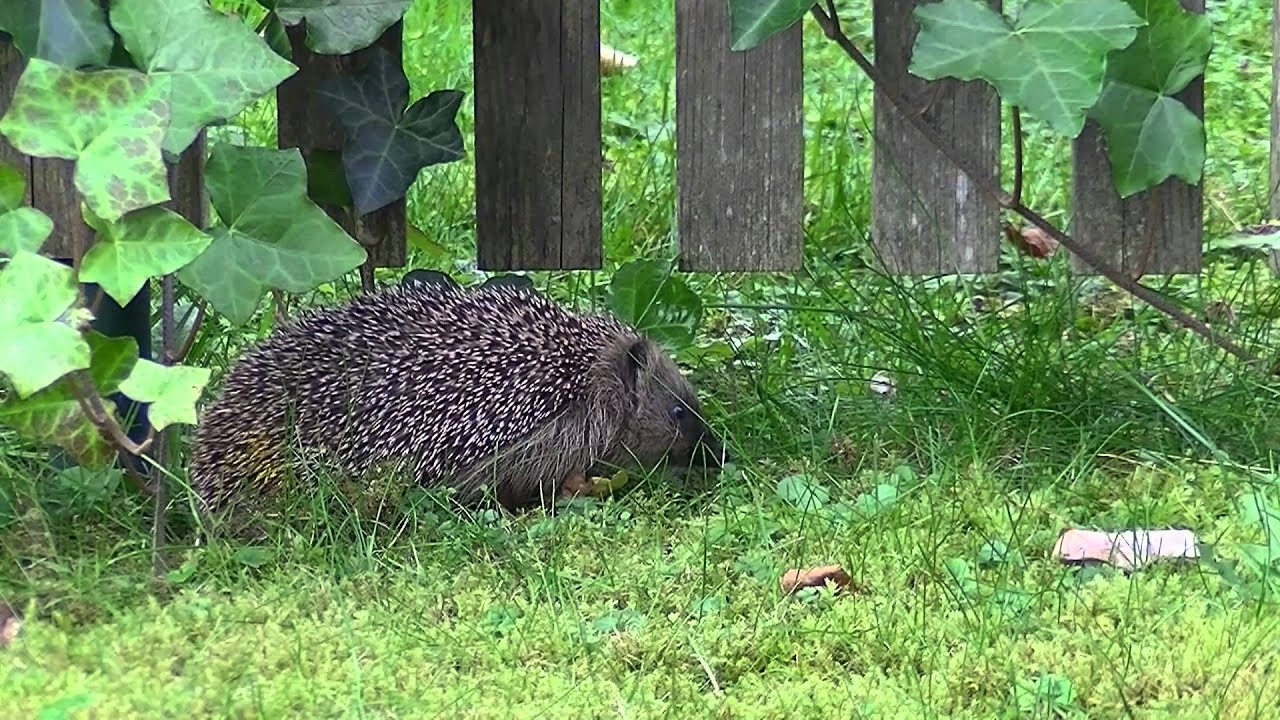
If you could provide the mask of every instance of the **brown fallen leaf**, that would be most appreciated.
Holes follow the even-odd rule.
[[[15,611],[6,605],[0,604],[0,649],[6,648],[12,644],[17,638],[22,622],[22,621]]]
[[[849,587],[851,581],[847,573],[838,565],[830,565],[815,568],[787,570],[780,579],[781,588],[784,595],[790,595],[801,589],[811,587],[821,587],[830,582],[838,589],[843,589]]]
[[[1019,251],[1028,256],[1040,259],[1048,258],[1058,251],[1059,242],[1036,226],[1028,226],[1019,231],[1010,225],[1005,225],[1004,229],[1007,238]]]

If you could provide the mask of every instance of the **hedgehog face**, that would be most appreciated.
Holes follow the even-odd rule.
[[[702,408],[693,388],[674,363],[659,347],[648,341],[641,341],[632,346],[629,353],[630,366],[626,380],[635,397],[634,414],[629,419],[623,440],[624,450],[644,469],[649,470],[662,466],[683,470],[693,467],[717,469],[726,458],[721,442],[703,420]]]

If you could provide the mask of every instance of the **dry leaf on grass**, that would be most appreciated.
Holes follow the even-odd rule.
[[[792,569],[783,574],[780,580],[781,589],[784,595],[790,595],[801,589],[811,587],[823,587],[829,582],[839,589],[846,589],[850,584],[850,577],[838,564],[814,568],[804,569]]]
[[[17,638],[22,622],[22,621],[15,611],[6,605],[0,604],[0,649],[9,647]]]

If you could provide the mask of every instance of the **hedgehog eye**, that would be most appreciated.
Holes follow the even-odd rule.
[[[669,411],[669,416],[671,420],[678,423],[684,418],[685,413],[685,409],[683,405],[678,404],[671,407]]]

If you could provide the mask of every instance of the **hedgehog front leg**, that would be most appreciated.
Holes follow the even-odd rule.
[[[586,496],[593,496],[594,492],[594,487],[587,477],[585,472],[578,470],[574,470],[567,475],[561,484],[557,496],[558,499],[569,499]]]

